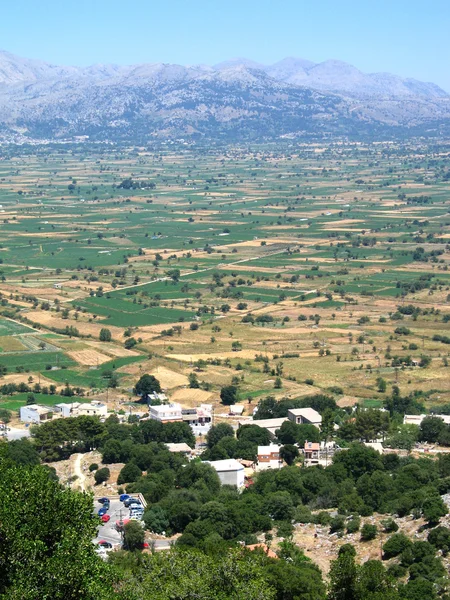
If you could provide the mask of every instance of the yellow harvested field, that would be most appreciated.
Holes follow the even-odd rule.
[[[29,311],[26,316],[32,321],[39,323],[47,327],[55,327],[63,329],[68,325],[71,325],[75,327],[83,334],[90,334],[98,338],[100,331],[104,326],[99,323],[90,323],[85,321],[68,319],[64,319],[54,316],[55,313],[52,313],[48,311]],[[123,339],[123,330],[120,328],[112,326],[107,326],[114,338]]]
[[[7,352],[22,351],[27,349],[18,338],[11,336],[4,336],[0,338],[0,347],[3,352]]]
[[[187,389],[176,390],[171,396],[171,401],[181,403],[179,404],[186,405],[190,404],[192,405],[196,405],[204,403],[212,403],[213,401],[218,399],[218,396],[211,392],[209,392],[199,389],[195,389],[185,388]]]
[[[254,359],[257,354],[260,354],[261,350],[254,350],[246,349],[238,352],[228,351],[216,353],[187,354],[167,354],[166,356],[173,359],[185,362],[194,362],[200,360],[204,360],[218,358],[220,359],[231,358]]]
[[[158,379],[160,383],[162,388],[173,388],[188,385],[188,378],[184,375],[176,372],[164,367],[158,367],[149,373]]]
[[[42,385],[48,385],[55,384],[55,381],[48,379],[44,376],[38,372],[24,372],[22,373],[10,373],[5,375],[2,379],[2,385],[13,383],[16,384],[24,383],[28,384],[29,377],[32,376],[35,383],[38,379]]]
[[[93,347],[99,350],[109,354],[115,357],[137,356],[140,354],[133,350],[129,350],[119,346],[113,344],[101,342],[88,342],[88,345]]]
[[[68,355],[80,364],[88,366],[95,366],[109,361],[110,357],[104,354],[102,354],[94,350],[83,350],[79,351],[66,352]]]

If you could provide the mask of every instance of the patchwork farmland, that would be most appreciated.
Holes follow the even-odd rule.
[[[427,407],[450,404],[449,347],[442,332],[449,329],[450,185],[447,168],[449,148],[445,145],[350,144],[272,146],[248,148],[144,148],[94,147],[2,148],[0,164],[1,228],[0,239],[0,359],[5,406],[24,401],[7,381],[32,385],[34,397],[46,396],[77,387],[77,392],[106,399],[124,410],[136,399],[131,391],[140,374],[164,372],[164,387],[178,396],[186,388],[188,374],[195,372],[208,400],[218,405],[220,387],[234,382],[249,415],[259,399],[269,395],[296,397],[319,391],[334,395],[341,406],[357,403],[378,407],[396,384],[406,393],[418,393]],[[380,377],[387,383],[387,391],[380,391]]]

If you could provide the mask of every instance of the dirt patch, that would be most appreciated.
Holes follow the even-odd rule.
[[[348,406],[352,406],[356,404],[360,401],[360,398],[353,396],[345,395],[337,401],[337,405],[342,408]]]
[[[115,345],[101,342],[88,342],[88,345],[98,349],[115,357],[139,356],[138,352],[132,350],[128,350],[122,347],[116,346]]]
[[[158,379],[160,383],[162,388],[166,388],[168,389],[186,385],[188,384],[188,378],[184,375],[163,367],[158,366],[149,373]]]
[[[252,350],[248,349],[246,350],[242,350],[238,352],[229,351],[229,352],[212,353],[192,354],[167,354],[167,357],[184,362],[194,362],[200,360],[204,360],[218,358],[220,359],[231,358],[254,359],[256,355],[260,354],[261,350]]]
[[[205,391],[200,389],[195,389],[185,388],[187,389],[176,390],[171,396],[171,401],[179,403],[184,406],[193,405],[191,406],[196,406],[203,403],[213,403],[214,393]]]
[[[102,354],[94,350],[83,350],[79,351],[66,352],[68,355],[80,364],[89,366],[93,366],[107,362],[110,360],[110,357],[104,354]]]

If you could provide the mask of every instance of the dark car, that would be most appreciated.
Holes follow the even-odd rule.
[[[141,505],[141,501],[137,498],[128,497],[124,502],[124,506],[127,507],[128,507],[132,504]]]
[[[123,502],[129,498],[130,498],[129,494],[123,494],[121,495],[120,495],[119,499],[122,503]]]
[[[107,513],[107,508],[103,507],[99,509],[97,513],[100,517]]]
[[[110,501],[109,499],[105,499],[107,500],[103,503],[103,507],[107,508],[108,510],[110,507]]]
[[[109,502],[109,499],[106,497],[101,497],[103,498],[99,498],[98,501],[99,503],[104,504],[107,502]]]

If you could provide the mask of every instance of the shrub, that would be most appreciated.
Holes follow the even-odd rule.
[[[376,526],[367,523],[365,524],[364,524],[361,530],[361,541],[369,541],[373,539],[377,536],[378,531]]]
[[[411,541],[409,540],[407,536],[402,533],[398,533],[393,535],[387,540],[383,546],[383,559],[388,559],[397,556],[403,552],[407,548],[411,545]]]
[[[403,566],[397,563],[395,563],[390,566],[387,571],[388,575],[389,575],[395,578],[401,578],[405,577],[407,573],[407,569]]]
[[[330,526],[330,533],[334,533],[343,531],[345,526],[345,521],[343,517],[339,515],[331,519]]]
[[[347,527],[346,529],[348,534],[356,533],[359,530],[360,526],[360,520],[359,518],[355,518],[353,519],[347,523]]]
[[[391,518],[381,521],[383,527],[383,531],[386,533],[392,533],[398,531],[399,527],[395,520]]]
[[[98,485],[108,480],[110,476],[110,472],[109,468],[105,467],[103,467],[103,468],[96,471],[94,476],[95,482]]]
[[[89,467],[89,471],[92,472],[98,470],[98,464],[96,463],[91,463]]]

